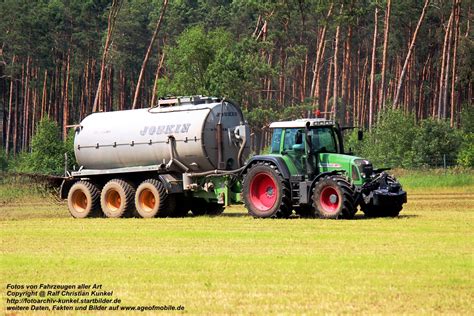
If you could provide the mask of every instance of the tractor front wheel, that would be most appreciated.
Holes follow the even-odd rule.
[[[282,176],[277,167],[269,163],[263,162],[258,162],[250,167],[248,171],[244,176],[243,183],[243,195],[244,203],[250,214],[255,217],[265,218],[272,217],[280,217],[287,218],[291,213],[291,205],[289,184]]]
[[[327,219],[335,219],[342,218],[349,219],[353,218],[357,210],[354,201],[354,190],[352,185],[345,177],[338,175],[324,177],[318,180],[313,189],[313,207],[316,217]]]

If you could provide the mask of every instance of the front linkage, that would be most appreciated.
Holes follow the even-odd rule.
[[[356,199],[360,204],[362,210],[367,217],[394,217],[398,216],[403,207],[403,204],[407,202],[407,193],[402,188],[401,184],[397,181],[395,177],[389,175],[384,171],[375,171],[373,175],[371,176],[372,180],[364,184],[357,189]]]

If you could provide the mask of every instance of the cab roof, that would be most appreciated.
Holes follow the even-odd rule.
[[[319,126],[334,126],[335,124],[333,120],[329,120],[322,118],[307,118],[305,119],[299,119],[291,121],[284,121],[271,123],[269,127],[272,128],[302,128],[306,127],[308,122],[310,127]]]

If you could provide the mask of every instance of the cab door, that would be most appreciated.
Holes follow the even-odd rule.
[[[283,143],[282,154],[290,169],[291,174],[304,174],[305,158],[306,160],[305,149],[304,134],[304,130],[300,128],[286,128],[284,134]],[[294,168],[290,168],[291,164]]]

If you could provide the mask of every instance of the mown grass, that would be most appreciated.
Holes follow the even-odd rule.
[[[68,217],[66,204],[41,203],[35,199],[32,204],[11,202],[0,207],[0,228],[2,259],[0,265],[3,287],[8,283],[100,283],[120,297],[125,305],[184,305],[188,314],[252,314],[379,313],[386,314],[399,313],[418,314],[449,313],[472,314],[474,294],[473,244],[474,194],[462,187],[441,190],[409,193],[409,202],[398,219],[366,219],[358,213],[355,220],[330,221],[301,219],[277,220],[258,220],[247,216],[244,207],[231,207],[220,217],[190,217],[178,219],[98,219],[76,220]]]

